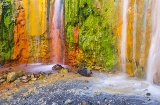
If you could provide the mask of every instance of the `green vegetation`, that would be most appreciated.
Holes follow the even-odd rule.
[[[6,60],[10,60],[11,58],[13,46],[14,42],[13,44],[13,33],[14,21],[12,15],[12,7],[11,0],[5,0],[4,2],[4,0],[0,2],[3,4],[1,8],[3,10],[1,10],[2,12],[0,24],[0,65],[3,65]]]
[[[74,40],[73,29],[76,25],[80,28],[79,41],[79,45],[81,49],[83,52],[83,58],[79,61],[76,63],[80,62],[84,62],[84,61],[88,63],[88,65],[94,65],[98,66],[105,67],[107,71],[113,70],[113,69],[117,68],[118,62],[117,46],[116,44],[117,40],[117,36],[114,33],[114,28],[117,23],[117,17],[119,17],[114,15],[118,15],[116,12],[118,5],[117,7],[117,2],[114,0],[105,0],[107,1],[101,0],[65,0],[65,12],[66,12],[65,16],[65,20],[67,43],[69,48],[68,49],[70,52],[73,48],[73,43],[74,45],[73,38]]]

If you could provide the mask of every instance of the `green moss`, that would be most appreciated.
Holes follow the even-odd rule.
[[[69,51],[72,50],[73,46],[73,29],[75,26],[79,26],[80,28],[79,41],[79,45],[81,49],[83,52],[83,60],[81,59],[83,61],[78,61],[76,62],[81,62],[85,61],[86,62],[90,65],[96,65],[101,66],[107,68],[107,70],[112,70],[117,67],[118,56],[117,52],[117,48],[116,44],[117,40],[116,35],[115,35],[113,30],[116,24],[117,19],[113,18],[116,13],[116,10],[117,6],[114,0],[109,0],[105,1],[103,0],[99,1],[91,0],[66,0],[65,3],[66,12],[65,17],[66,32],[67,36],[67,41],[69,49]],[[92,59],[91,61],[91,57],[95,59]]]
[[[3,0],[2,11],[1,23],[0,28],[0,44],[1,42],[0,51],[0,65],[4,64],[4,61],[10,60],[11,58],[11,56],[14,42],[13,44],[13,33],[14,21],[11,19],[13,18],[12,15],[12,7],[11,0],[5,0],[4,2]]]

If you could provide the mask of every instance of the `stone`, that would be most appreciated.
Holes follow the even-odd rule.
[[[10,72],[9,74],[8,72],[7,79],[8,84],[9,83],[15,81],[17,79],[17,75],[16,72]]]
[[[59,105],[55,102],[52,102],[52,105]]]
[[[78,72],[79,74],[87,77],[90,77],[92,73],[92,71],[87,69],[84,67],[80,68],[79,67]]]
[[[0,83],[2,83],[6,81],[5,79],[0,79]]]
[[[5,75],[0,75],[0,79],[5,79],[6,81],[7,76]]]
[[[21,82],[26,83],[30,81],[27,79],[25,80],[21,80]]]
[[[24,76],[24,75],[23,71],[17,70],[19,71],[16,71],[17,76],[20,77]]]
[[[68,98],[65,102],[66,105],[68,104],[72,104],[72,100],[69,99]]]
[[[30,80],[35,81],[37,80],[37,78],[33,78]]]
[[[82,105],[86,105],[88,104],[84,101],[82,101]]]
[[[95,92],[96,95],[100,95],[100,92]]]
[[[24,76],[19,79],[23,80],[27,79],[27,76]]]
[[[51,70],[60,70],[64,68],[65,67],[60,66],[62,65],[57,64],[51,68],[53,69]]]
[[[66,68],[64,68],[60,70],[59,69],[58,73],[68,73],[70,71]]]
[[[146,93],[146,96],[151,96],[151,93]]]

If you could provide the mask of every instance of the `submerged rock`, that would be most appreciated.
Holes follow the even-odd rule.
[[[60,66],[62,65],[57,64],[51,68],[53,69],[51,70],[60,70],[64,68],[65,67]]]
[[[92,71],[87,69],[84,67],[78,69],[78,73],[84,76],[89,77],[91,76],[92,72]]]

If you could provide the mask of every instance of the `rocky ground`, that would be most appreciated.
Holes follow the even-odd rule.
[[[18,78],[13,82],[7,82],[1,83],[0,88],[0,105],[160,105],[160,101],[152,96],[152,92],[151,94],[146,88],[145,84],[142,85],[141,88],[144,91],[141,91],[142,94],[137,94],[140,93],[139,91],[133,91],[130,93],[134,93],[136,94],[131,94],[130,95],[128,91],[133,90],[132,88],[127,90],[127,88],[123,87],[123,88],[117,84],[114,86],[107,78],[113,77],[113,74],[108,74],[96,72],[93,72],[92,76],[90,77],[85,77],[80,75],[73,72],[62,72],[58,73],[57,71],[52,71],[54,72],[44,73],[30,74],[26,74],[19,79]],[[104,82],[105,81],[110,84],[108,85]],[[116,89],[118,89],[124,92],[120,92]],[[30,78],[28,81],[26,78]],[[39,75],[39,77],[37,76],[35,75]],[[111,89],[113,89],[112,91],[111,93]]]

